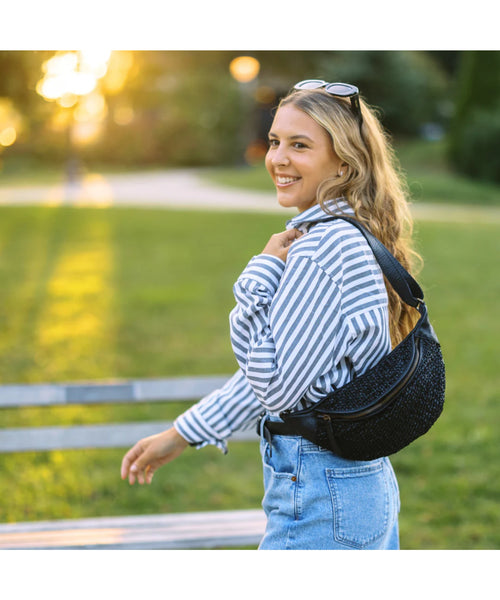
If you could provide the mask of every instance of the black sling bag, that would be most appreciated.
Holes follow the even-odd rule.
[[[300,435],[318,445],[327,449],[344,458],[356,460],[370,460],[397,452],[427,432],[443,411],[445,391],[445,368],[439,341],[429,321],[422,290],[415,280],[379,240],[357,221],[349,217],[335,216],[331,220],[341,218],[358,228],[367,240],[386,278],[404,302],[418,310],[421,317],[407,337],[373,367],[344,386],[333,391],[316,404],[299,411],[287,410],[280,413],[283,423],[266,420],[265,425],[269,432],[284,435]]]

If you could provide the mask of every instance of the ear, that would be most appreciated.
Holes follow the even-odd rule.
[[[338,176],[343,176],[344,172],[346,171],[348,166],[346,162],[342,162],[339,166],[338,172]]]

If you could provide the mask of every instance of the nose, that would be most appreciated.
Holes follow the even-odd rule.
[[[289,164],[290,162],[286,149],[280,146],[274,150],[271,157],[271,161],[274,166],[284,166]]]

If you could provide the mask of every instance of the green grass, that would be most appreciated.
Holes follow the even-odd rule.
[[[401,530],[403,544],[410,548],[439,548],[443,549],[496,548],[500,546],[498,507],[500,488],[497,475],[498,455],[497,431],[499,419],[500,381],[498,370],[498,343],[500,328],[495,309],[500,288],[497,272],[497,260],[500,249],[500,227],[496,225],[461,225],[422,223],[417,228],[425,263],[422,278],[433,324],[440,338],[447,369],[447,393],[444,414],[428,435],[393,458],[393,463],[400,481],[403,508]]]
[[[256,215],[231,215],[213,213],[146,211],[130,209],[5,208],[0,209],[0,277],[4,294],[0,309],[1,339],[0,379],[3,383],[21,381],[97,379],[111,377],[148,377],[234,371],[236,364],[228,346],[227,315],[233,303],[232,284],[249,257],[263,248],[271,231],[282,228],[282,219],[278,216],[263,218]]]
[[[27,159],[10,159],[12,160],[5,159],[0,161],[0,185],[26,186],[35,185],[45,185],[58,184],[64,182],[64,171],[62,167],[53,164],[47,165],[39,164],[38,162]]]
[[[57,207],[5,208],[0,208],[0,280],[3,286],[0,307],[0,379],[4,383],[232,373],[236,367],[228,339],[228,313],[233,305],[231,286],[250,256],[260,251],[271,233],[282,229],[284,219],[278,215]],[[497,425],[499,420],[498,325],[496,310],[500,289],[496,266],[500,243],[499,224],[449,224],[422,222],[417,225],[417,238],[426,264],[421,276],[432,321],[442,343],[447,369],[447,398],[444,414],[429,434],[393,458],[402,496],[401,547],[409,549],[484,549],[499,548],[498,507],[500,484],[497,474]],[[0,522],[11,521],[259,507],[262,491],[260,459],[256,444],[234,443],[225,457],[215,448],[187,451],[179,460],[159,471],[152,486],[132,488],[118,478],[123,449],[31,453],[0,456]],[[112,406],[2,409],[3,427],[161,419],[172,419],[185,405],[154,404],[139,406]]]
[[[500,205],[500,186],[492,183],[477,181],[453,172],[445,157],[445,143],[420,140],[412,140],[396,143],[395,148],[403,170],[406,175],[412,200],[416,202],[481,205]],[[208,180],[230,187],[237,187],[272,192],[274,187],[263,164],[250,167],[226,168],[207,170],[204,175]]]

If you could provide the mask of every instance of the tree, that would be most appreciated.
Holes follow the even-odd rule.
[[[500,136],[500,51],[469,51],[462,54],[458,80],[455,110],[449,137],[449,153],[452,163],[457,170],[474,178],[500,182],[500,155],[498,151]]]
[[[404,135],[411,136],[418,135],[424,125],[430,122],[446,125],[446,115],[442,109],[449,86],[449,78],[437,62],[427,52],[405,51],[347,51],[334,53],[322,61],[322,73],[331,81],[344,81],[357,85],[362,95],[369,104],[378,108],[384,126],[394,135]]]

